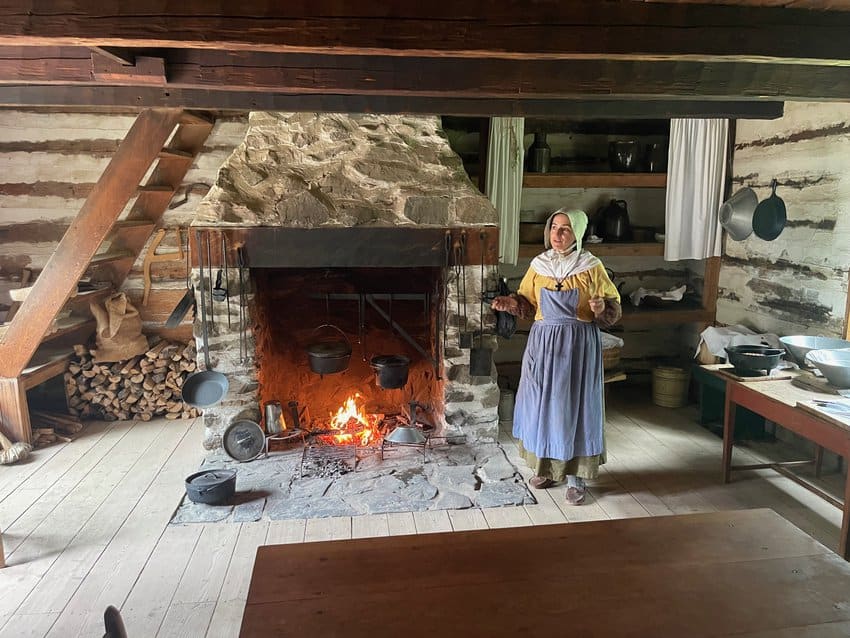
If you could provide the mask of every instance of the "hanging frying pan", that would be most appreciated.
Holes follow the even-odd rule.
[[[772,192],[769,198],[759,203],[753,216],[753,230],[758,237],[766,241],[771,241],[776,239],[780,235],[786,224],[786,208],[783,200],[776,195],[777,180],[773,179],[771,184]]]
[[[205,408],[219,403],[227,393],[229,386],[228,378],[220,372],[211,369],[209,353],[208,330],[205,301],[205,287],[203,275],[200,278],[200,303],[202,314],[202,336],[205,366],[205,370],[195,372],[186,379],[182,387],[182,398],[184,402],[194,407]],[[199,267],[202,274],[203,272],[203,253],[199,250]],[[196,231],[196,244],[200,247],[201,237],[200,231]]]

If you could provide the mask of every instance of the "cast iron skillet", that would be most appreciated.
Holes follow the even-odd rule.
[[[754,213],[752,225],[755,233],[758,237],[766,241],[771,241],[777,238],[781,233],[786,223],[786,208],[783,200],[776,195],[776,190],[777,182],[774,178],[771,185],[772,189],[772,195],[758,204]]]

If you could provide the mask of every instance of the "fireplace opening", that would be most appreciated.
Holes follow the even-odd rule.
[[[444,293],[443,269],[430,267],[400,268],[251,268],[255,296],[252,314],[260,406],[275,400],[283,405],[281,424],[284,432],[299,428],[311,433],[311,440],[321,444],[381,447],[387,434],[400,425],[414,426],[430,436],[438,436],[444,411],[444,382],[442,378],[442,311],[440,302]],[[348,341],[352,352],[346,370],[320,376],[310,368],[308,346],[319,341]],[[402,355],[410,360],[406,385],[397,389],[381,389],[370,361],[380,355]]]

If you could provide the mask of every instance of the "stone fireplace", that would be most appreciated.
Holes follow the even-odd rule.
[[[471,182],[440,129],[439,117],[252,112],[246,138],[220,170],[216,183],[199,206],[192,234],[195,287],[199,290],[198,251],[214,276],[225,261],[229,267],[222,281],[230,295],[230,304],[206,299],[211,367],[227,375],[231,386],[223,402],[204,411],[205,449],[218,450],[225,429],[237,418],[261,419],[260,406],[270,400],[298,403],[302,425],[315,430],[352,395],[368,414],[403,414],[413,400],[420,406],[421,422],[432,437],[487,443],[497,440],[499,392],[492,363],[488,374],[470,376],[470,335],[475,346],[495,349],[494,318],[481,294],[495,290],[498,242],[496,210]],[[345,372],[317,375],[308,367],[307,345],[322,337],[348,340],[353,352]],[[379,389],[369,359],[381,354],[403,354],[410,359],[409,382],[399,390]],[[199,311],[195,331],[199,353],[202,349]]]

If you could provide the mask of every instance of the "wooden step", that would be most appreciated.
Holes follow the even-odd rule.
[[[158,156],[159,159],[174,160],[194,160],[194,154],[176,149],[164,148],[160,152]]]
[[[214,122],[207,115],[191,111],[185,111],[181,114],[180,121],[180,125],[199,125],[212,126]]]
[[[145,193],[160,194],[174,194],[175,189],[168,185],[146,184],[138,187],[139,194]]]
[[[68,304],[86,303],[87,304],[93,301],[99,301],[107,297],[114,292],[114,288],[111,286],[106,286],[93,290],[78,292],[72,295],[69,299]]]
[[[73,318],[63,323],[56,331],[44,336],[41,342],[46,342],[57,339],[78,331],[88,330],[92,332],[94,331],[96,324],[95,320],[91,318]]]
[[[127,259],[135,259],[135,257],[132,253],[122,250],[118,250],[116,251],[110,251],[96,255],[92,259],[90,263],[91,266],[101,266],[110,263]]]

